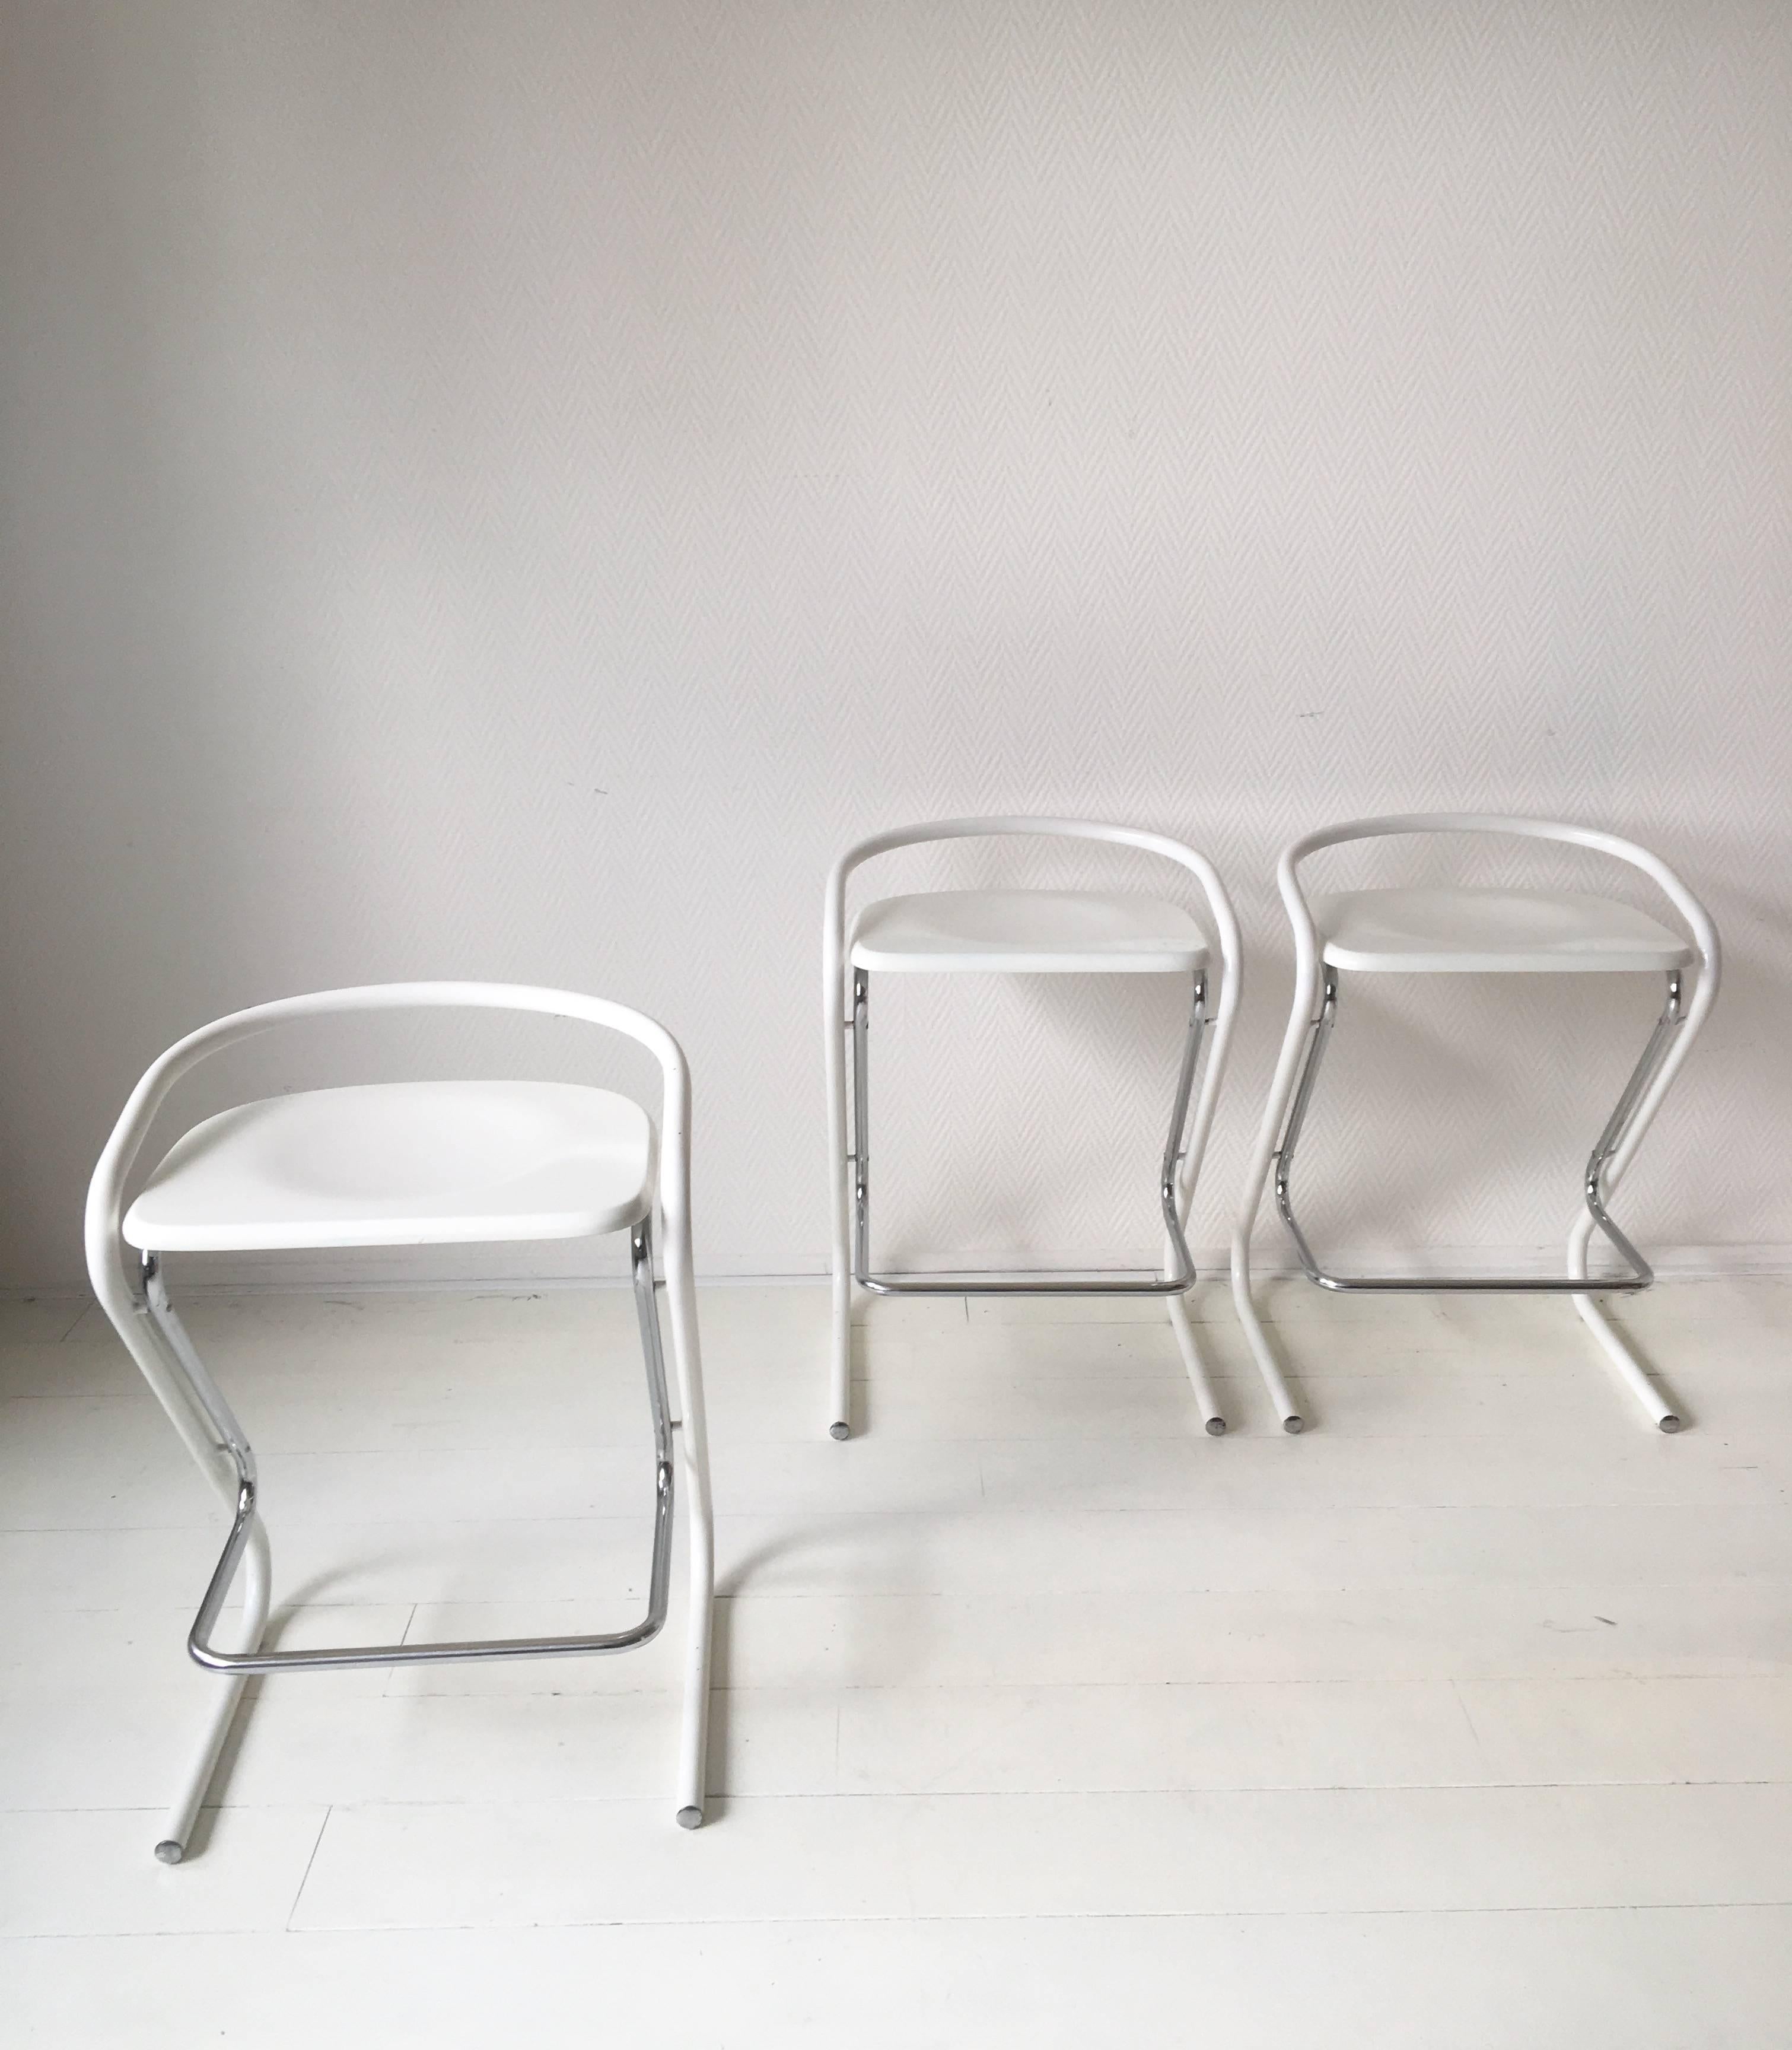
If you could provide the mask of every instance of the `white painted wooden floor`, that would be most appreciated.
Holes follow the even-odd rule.
[[[840,2046],[1180,2045],[1762,2050],[1792,2040],[1792,1283],[1669,1284],[1623,1312],[1689,1417],[1677,1440],[1650,1432],[1560,1301],[1326,1298],[1288,1281],[1264,1289],[1316,1428],[1297,1440],[1274,1431],[1221,1288],[1198,1299],[1234,1431],[1204,1436],[1160,1310],[1085,1302],[875,1304],[863,1334],[858,1438],[826,1438],[820,1288],[730,1287],[703,1292],[722,1584],[711,1823],[692,1836],[672,1822],[676,1627],[645,1654],[577,1664],[297,1676],[264,1684],[194,1857],[169,1870],[150,1851],[209,1680],[186,1665],[182,1639],[222,1533],[209,1495],[96,1313],[69,1300],[0,1304],[0,2040],[41,2044]],[[629,1615],[646,1565],[647,1428],[625,1292],[276,1296],[194,1299],[188,1321],[257,1440],[287,1643],[568,1629]]]

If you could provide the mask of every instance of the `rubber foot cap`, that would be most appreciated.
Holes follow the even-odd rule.
[[[182,1861],[185,1848],[176,1840],[163,1840],[156,1845],[154,1853],[155,1859],[166,1865],[176,1865]]]
[[[1669,1414],[1661,1419],[1658,1428],[1664,1434],[1677,1434],[1682,1429],[1682,1420],[1677,1415]]]
[[[1215,1417],[1207,1420],[1205,1425],[1206,1434],[1216,1437],[1222,1436],[1226,1434],[1227,1426],[1224,1417]]]
[[[836,1422],[829,1426],[829,1436],[837,1441],[845,1441],[850,1436],[850,1425],[844,1422]]]
[[[679,1826],[688,1830],[695,1830],[701,1825],[703,1819],[703,1810],[696,1806],[684,1806],[677,1810],[676,1818]]]
[[[1286,1433],[1297,1435],[1302,1432],[1304,1428],[1304,1419],[1296,1415],[1284,1418],[1283,1427]]]

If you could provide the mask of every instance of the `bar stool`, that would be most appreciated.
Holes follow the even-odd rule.
[[[677,1770],[677,1822],[693,1829],[703,1820],[713,1545],[688,1209],[690,1084],[683,1052],[664,1028],[633,1009],[554,989],[473,983],[416,983],[351,988],[279,1000],[236,1013],[186,1036],[160,1057],[135,1087],[102,1155],[89,1189],[85,1227],[88,1271],[101,1304],[201,1468],[229,1507],[232,1526],[188,1639],[190,1656],[224,1683],[155,1849],[165,1864],[181,1861],[249,1676],[294,1671],[622,1652],[656,1637],[667,1617],[674,1505],[672,1430],[677,1425],[688,1491],[690,1576],[683,1723]],[[538,1638],[276,1651],[263,1648],[271,1567],[250,1443],[169,1302],[162,1257],[169,1253],[460,1244],[572,1238],[627,1231],[655,1441],[652,1559],[645,1615],[623,1631]],[[239,1105],[195,1125],[166,1154],[127,1210],[126,1182],[158,1109],[176,1081],[208,1056],[270,1027],[331,1015],[440,1008],[536,1013],[600,1026],[639,1042],[657,1058],[664,1079],[660,1127],[629,1098],[574,1083],[489,1081],[396,1082],[313,1090]],[[655,1209],[662,1221],[681,1422],[668,1403],[652,1261]],[[212,1632],[240,1565],[245,1584],[240,1648],[220,1649]]]
[[[1226,1428],[1207,1382],[1183,1299],[1196,1277],[1184,1230],[1224,1069],[1241,984],[1239,934],[1230,902],[1213,864],[1192,848],[1160,835],[1105,823],[1026,816],[960,819],[897,828],[855,844],[836,863],[827,886],[824,933],[824,1006],[832,1219],[832,1319],[829,1430],[837,1440],[850,1436],[850,1324],[853,1284],[879,1296],[1055,1294],[1163,1297],[1207,1432],[1218,1436]],[[1192,1004],[1159,1181],[1166,1253],[1162,1278],[1115,1280],[938,1276],[873,1270],[869,1218],[868,1008],[872,972],[951,974],[1175,974],[1190,978]],[[1211,948],[1206,933],[1181,906],[1137,894],[1036,890],[945,891],[890,898],[866,906],[847,936],[843,909],[847,879],[861,863],[899,848],[945,840],[1018,835],[1110,844],[1155,855],[1186,870],[1202,884],[1217,938],[1221,963],[1210,1055],[1192,1124],[1188,1112],[1209,1010]],[[849,1138],[847,1042],[851,1044]]]
[[[1594,1296],[1648,1288],[1654,1273],[1606,1207],[1711,1009],[1720,979],[1719,937],[1705,909],[1667,865],[1646,849],[1601,831],[1541,820],[1471,814],[1401,815],[1345,823],[1295,840],[1280,855],[1277,879],[1295,942],[1295,986],[1290,1019],[1256,1148],[1232,1252],[1235,1306],[1284,1429],[1298,1432],[1304,1422],[1286,1386],[1250,1295],[1250,1241],[1264,1191],[1273,1167],[1276,1202],[1307,1279],[1330,1292],[1494,1291],[1568,1293],[1623,1382],[1662,1432],[1677,1432],[1680,1423]],[[1568,1234],[1566,1277],[1340,1275],[1323,1269],[1294,1214],[1290,1183],[1295,1151],[1338,1007],[1341,972],[1356,974],[1653,973],[1665,976],[1667,997],[1658,1021],[1586,1165],[1581,1209]],[[1373,889],[1307,897],[1299,878],[1301,863],[1321,850],[1377,837],[1443,833],[1502,835],[1562,844],[1604,853],[1640,871],[1660,888],[1691,930],[1692,941],[1624,903],[1573,892],[1469,888]],[[1587,1250],[1596,1227],[1626,1265],[1625,1272],[1590,1277]],[[1689,1006],[1683,1002],[1685,974],[1697,961]]]

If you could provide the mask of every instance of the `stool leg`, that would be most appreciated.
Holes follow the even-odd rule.
[[[826,996],[826,1063],[828,1097],[830,1196],[832,1206],[832,1254],[829,1351],[829,1435],[843,1441],[851,1433],[852,1261],[851,1214],[855,1193],[852,1179],[857,1167],[848,1131],[846,1035],[855,1028],[858,998],[863,994],[863,975],[855,972],[855,1016],[843,1020],[840,1012],[843,992],[831,975]],[[855,1032],[854,1087],[856,1091],[863,1061],[862,1033]]]
[[[853,1270],[868,1266],[868,976],[863,969],[854,969],[850,1031],[851,1035],[850,1148],[846,1142],[847,1123],[843,1078],[838,1120],[841,1156],[836,1164],[838,1199],[843,1214],[837,1230],[834,1280],[831,1436],[841,1441],[851,1432],[851,1311]],[[851,1254],[846,1253],[847,1230],[850,1229]]]
[[[1291,1168],[1319,1073],[1335,1023],[1338,986],[1336,971],[1328,967],[1325,972],[1319,1013],[1311,1036],[1274,1163],[1273,1193],[1276,1206],[1295,1245],[1303,1267],[1310,1279],[1319,1281],[1319,1270],[1291,1206]]]
[[[1621,1383],[1630,1391],[1658,1429],[1670,1435],[1681,1429],[1682,1418],[1668,1403],[1599,1304],[1589,1296],[1576,1295],[1570,1299],[1607,1356]],[[1580,1249],[1582,1265],[1579,1279],[1584,1274],[1584,1244]]]
[[[1194,1070],[1206,1025],[1206,976],[1199,971],[1194,976],[1190,1024],[1162,1172],[1165,1203],[1175,1202],[1186,1246],[1186,1230],[1192,1201],[1192,1183],[1182,1180],[1181,1170],[1185,1156],[1184,1136]],[[1214,1437],[1225,1434],[1227,1424],[1215,1399],[1187,1308],[1186,1292],[1167,1296],[1167,1313],[1206,1432]],[[1178,1248],[1166,1233],[1164,1278],[1174,1279],[1178,1272]]]
[[[1213,1436],[1224,1436],[1228,1425],[1215,1398],[1183,1296],[1174,1296],[1167,1298],[1170,1320],[1206,1432]]]
[[[852,1163],[851,1188],[855,1269],[862,1272],[870,1270],[868,1048],[868,975],[860,969],[855,972],[852,1018]]]
[[[1327,1012],[1321,1006],[1316,972],[1297,970],[1296,984],[1288,1028],[1249,1171],[1245,1198],[1233,1236],[1230,1276],[1235,1308],[1272,1405],[1286,1432],[1299,1433],[1306,1421],[1288,1389],[1251,1295],[1250,1246],[1256,1220],[1305,1066],[1309,1065]]]
[[[851,1436],[851,1284],[849,1274],[837,1270],[832,1277],[830,1311],[830,1393],[828,1435],[836,1440],[844,1440]]]
[[[1627,1166],[1660,1096],[1650,1089],[1667,1063],[1681,1024],[1681,976],[1677,970],[1667,976],[1667,1002],[1652,1039],[1591,1158],[1587,1171],[1588,1203],[1577,1215],[1568,1241],[1568,1274],[1572,1280],[1587,1279],[1588,1247],[1596,1220],[1592,1205],[1608,1195]],[[1599,1302],[1591,1295],[1576,1293],[1570,1299],[1615,1371],[1618,1379],[1635,1397],[1657,1428],[1669,1435],[1681,1430],[1682,1419],[1664,1397]]]
[[[680,1392],[681,1421],[677,1430],[684,1456],[689,1565],[684,1706],[678,1764],[676,1821],[684,1829],[696,1829],[703,1822],[705,1807],[714,1574],[713,1520],[693,1269],[688,1215],[664,1214],[668,1304],[671,1316],[673,1361]],[[651,1274],[650,1251],[645,1251],[645,1262]]]
[[[245,1675],[228,1675],[220,1680],[204,1731],[180,1790],[168,1810],[161,1836],[154,1846],[156,1857],[166,1865],[181,1862],[237,1715],[247,1683]],[[271,1588],[271,1554],[265,1530],[258,1518],[252,1528],[243,1561],[244,1615],[239,1650],[247,1653],[260,1650],[266,1623]]]
[[[146,1301],[150,1321],[178,1368],[183,1388],[199,1414],[205,1418],[239,1467],[252,1459],[242,1428],[201,1360],[167,1296],[158,1259],[146,1255],[143,1265]],[[223,1676],[186,1774],[170,1806],[154,1854],[166,1865],[181,1862],[243,1701],[245,1676]],[[243,1616],[239,1651],[251,1654],[262,1648],[271,1594],[271,1551],[265,1528],[258,1517],[251,1527],[243,1556]]]

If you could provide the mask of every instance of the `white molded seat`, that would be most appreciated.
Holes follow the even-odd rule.
[[[945,891],[898,896],[871,903],[859,914],[852,930],[849,959],[854,966],[878,971],[1031,973],[1190,972],[1204,965],[1208,953],[1207,937],[1181,906],[1139,894],[1020,890]]]
[[[625,1230],[649,1213],[656,1175],[656,1133],[649,1116],[631,1099],[598,1088],[549,1082],[438,1081],[353,1085],[305,1092],[239,1105],[203,1121],[177,1141],[123,1219],[123,1237],[137,1249],[163,1252],[279,1249],[569,1238]]]
[[[1693,957],[1687,941],[1643,912],[1623,903],[1580,893],[1450,887],[1377,889],[1312,896],[1311,906],[1326,963],[1350,971],[1377,972],[1555,972],[1667,971],[1687,965]]]

